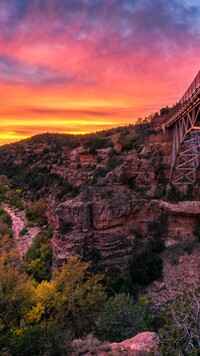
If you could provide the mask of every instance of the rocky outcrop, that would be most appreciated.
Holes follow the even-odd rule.
[[[144,236],[148,236],[148,226],[150,222],[158,220],[160,214],[165,214],[167,220],[168,230],[168,234],[165,238],[165,242],[166,246],[176,245],[185,240],[191,239],[194,233],[196,218],[200,212],[200,204],[198,201],[194,202],[182,202],[174,204],[164,201],[156,199],[152,200],[144,199],[137,199],[132,195],[126,195],[123,190],[111,199],[93,199],[87,202],[83,201],[79,198],[70,200],[59,205],[56,211],[59,223],[55,231],[52,242],[54,254],[57,264],[66,259],[71,255],[79,253],[82,257],[93,260],[95,255],[95,262],[106,267],[121,267],[125,266],[132,253],[135,239],[134,230],[142,232]],[[70,231],[61,231],[60,226],[63,224],[70,224]],[[185,223],[183,225],[183,218]]]
[[[114,201],[110,202],[106,201],[99,201],[95,202],[92,206],[91,218],[93,227],[97,230],[101,230],[115,227],[121,225],[125,224],[126,221],[128,216],[137,209],[137,206],[133,206],[136,205],[130,200],[132,199],[126,199],[126,202],[124,199],[120,199],[122,200],[118,202]]]
[[[195,200],[189,201],[184,201],[176,203],[171,203],[166,201],[160,200],[159,203],[160,208],[165,210],[168,214],[175,215],[179,215],[184,216],[182,215],[191,216],[200,216],[200,201],[193,201]]]
[[[58,263],[62,260],[67,258],[72,254],[78,253],[82,256],[93,260],[94,256],[98,263],[108,267],[115,267],[124,266],[128,260],[132,252],[134,236],[130,233],[131,227],[135,227],[136,215],[140,216],[140,210],[146,206],[146,201],[131,200],[128,196],[118,195],[118,198],[111,201],[107,200],[98,200],[85,203],[79,200],[70,200],[60,205],[56,211],[59,221],[59,225],[55,231],[52,243],[54,254]],[[70,224],[70,231],[61,231],[62,224]],[[137,222],[143,224],[143,220]]]
[[[91,216],[90,211],[91,205],[90,203],[86,203],[79,201],[70,200],[66,202],[61,204],[58,208],[56,212],[59,219],[59,221],[63,221],[71,223],[74,226],[82,228],[82,229],[89,228],[91,224]]]
[[[109,345],[111,346],[113,351],[115,350],[119,351],[122,356],[129,355],[133,355],[138,356],[144,353],[144,354],[147,353],[148,354],[151,350],[155,350],[153,351],[156,352],[158,344],[158,337],[156,333],[152,332],[144,332],[138,334],[134,337],[130,339],[123,341],[119,343],[113,343]]]
[[[151,354],[158,355],[157,351],[158,343],[158,335],[153,332],[144,332],[138,334],[132,338],[123,341],[118,343],[110,343],[106,342],[102,343],[95,338],[92,334],[87,335],[87,336],[84,340],[78,339],[73,340],[72,345],[72,356],[82,356],[80,355],[90,356],[94,355],[99,356],[107,356],[111,355],[116,356],[139,356]]]

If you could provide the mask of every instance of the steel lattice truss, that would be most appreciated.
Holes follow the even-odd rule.
[[[199,166],[200,154],[200,70],[197,75],[177,105],[171,110],[167,116],[163,126],[164,130],[171,127],[173,128],[173,142],[170,177],[170,182],[173,184],[193,184],[196,179],[196,173]]]
[[[176,185],[181,184],[192,184],[195,182],[197,169],[199,167],[200,147],[200,104],[198,104],[179,121],[173,126],[173,146],[171,166],[170,179],[171,183]]]

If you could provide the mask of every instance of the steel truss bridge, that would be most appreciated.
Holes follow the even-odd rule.
[[[170,181],[172,185],[194,184],[196,178],[197,170],[199,166],[200,148],[200,70],[197,75],[177,105],[172,108],[166,118],[163,125],[164,132],[168,129],[173,129],[173,142],[170,175]]]

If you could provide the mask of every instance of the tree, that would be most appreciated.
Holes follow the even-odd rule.
[[[0,277],[0,324],[2,330],[7,330],[12,329],[13,331],[20,328],[26,319],[26,315],[31,308],[34,304],[34,283],[29,279],[24,274],[20,275],[17,270],[11,267],[7,266],[3,266],[1,270]]]
[[[26,216],[29,221],[33,221],[34,222],[40,226],[44,225],[46,222],[45,211],[46,213],[46,205],[45,200],[41,198],[37,201],[31,204],[26,210]]]
[[[159,257],[149,249],[147,248],[135,254],[133,254],[129,262],[130,273],[132,281],[134,284],[145,285],[149,284],[151,281],[156,280],[162,277],[162,270],[163,262],[161,258]]]
[[[163,115],[168,114],[168,113],[170,110],[171,109],[167,106],[160,109],[160,115]]]
[[[71,327],[74,331],[76,336],[82,336],[90,331],[95,321],[98,314],[101,310],[105,299],[105,291],[101,281],[103,280],[103,276],[89,272],[90,263],[86,262],[81,262],[77,256],[72,256],[66,264],[62,266],[61,271],[54,272],[53,277],[53,285],[55,289],[56,297],[57,317],[60,323],[71,325]]]
[[[27,265],[27,272],[31,275],[39,282],[43,280],[47,280],[49,281],[51,277],[52,259],[53,258],[51,246],[50,242],[48,238],[48,233],[43,232],[39,232],[34,239],[32,244],[29,248],[25,256],[25,261]]]
[[[160,339],[159,348],[161,354],[166,355],[178,355],[183,356],[187,355],[194,356],[198,356],[200,353],[200,288],[196,288],[192,286],[188,289],[183,291],[181,295],[169,306],[167,306],[163,314],[165,322],[165,326],[161,330],[159,334]]]
[[[149,304],[148,300],[142,298],[137,302],[134,301],[133,297],[124,293],[121,293],[109,298],[105,304],[104,309],[100,315],[96,331],[97,335],[100,339],[104,341],[119,342],[125,339],[132,337],[138,333],[142,331],[146,330],[145,319],[145,315],[147,311]]]

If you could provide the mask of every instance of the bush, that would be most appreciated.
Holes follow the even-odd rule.
[[[103,167],[98,167],[93,173],[93,177],[96,181],[97,178],[101,178],[102,176],[102,178],[106,175],[108,171]]]
[[[10,215],[3,209],[5,208],[0,207],[0,221],[5,224],[8,224],[6,225],[10,228],[12,228],[12,219]]]
[[[126,339],[134,336],[138,333],[146,330],[145,317],[149,303],[147,300],[142,300],[135,303],[133,297],[124,293],[120,293],[113,297],[111,297],[106,301],[103,312],[100,315],[97,328],[96,333],[100,340],[114,342],[119,342]]]
[[[64,234],[62,235],[69,233],[72,229],[73,226],[71,222],[62,220],[60,220],[59,223],[59,230],[60,234]]]
[[[148,247],[152,252],[159,253],[163,251],[164,251],[165,247],[165,244],[162,238],[156,237],[154,237],[150,239],[148,243]]]
[[[21,230],[19,234],[21,236],[27,235],[25,234],[29,231],[25,228]]]
[[[95,355],[104,354],[105,351],[107,355],[107,352],[112,351],[112,350],[109,344],[105,343],[101,343],[97,338],[92,335],[94,334],[89,334],[83,339],[74,340],[72,343],[73,347],[73,354],[78,356],[79,355]]]
[[[128,132],[130,131],[126,131],[122,133],[119,139],[119,143],[121,144],[122,150],[123,151],[134,149],[138,150],[138,144],[137,140],[135,136],[135,133],[134,135],[130,133]]]
[[[92,134],[84,140],[83,144],[84,148],[88,148],[90,153],[95,153],[97,149],[105,148],[114,146],[113,145],[113,143],[107,139],[106,139],[98,134]]]
[[[168,191],[167,190],[166,199],[170,202],[175,203],[179,201],[180,200],[179,193],[173,185],[172,185]]]
[[[37,234],[33,241],[32,245],[29,247],[27,252],[24,258],[25,262],[26,262],[27,272],[31,275],[39,282],[43,280],[45,280],[49,281],[51,277],[52,259],[53,258],[52,251],[49,239],[48,232],[44,233],[45,232],[40,232],[42,233]]]
[[[131,278],[128,272],[129,271],[123,271],[123,272],[115,268],[109,270],[106,274],[105,283],[107,294],[109,297],[114,296],[119,293],[126,293],[131,295],[135,298],[137,297],[139,289],[138,287],[132,284]]]
[[[26,217],[29,221],[34,222],[40,226],[41,226],[45,225],[47,221],[46,220],[45,214],[46,210],[46,204],[44,200],[43,199],[39,199],[39,200],[31,204],[27,207],[26,212]]]
[[[130,273],[133,284],[134,283],[141,285],[148,285],[149,283],[162,277],[162,272],[163,262],[161,258],[160,258],[150,250],[146,249],[139,252],[132,256],[129,262]]]
[[[57,193],[56,197],[59,201],[61,199],[67,194],[72,197],[73,197],[77,196],[80,192],[79,188],[72,185],[71,184],[62,182],[62,184],[59,188],[59,192]]]
[[[141,231],[139,230],[141,229],[133,228],[129,230],[130,234],[134,234],[135,238],[139,240],[142,240],[143,239],[143,235]]]
[[[120,176],[120,182],[124,185],[128,186],[130,189],[134,189],[135,187],[135,181],[131,174],[130,173],[126,171],[122,171],[121,175]]]
[[[149,221],[148,224],[148,232],[150,232],[153,236],[157,238],[162,238],[160,237],[166,236],[168,229],[166,216],[163,214],[162,213],[158,220]]]

